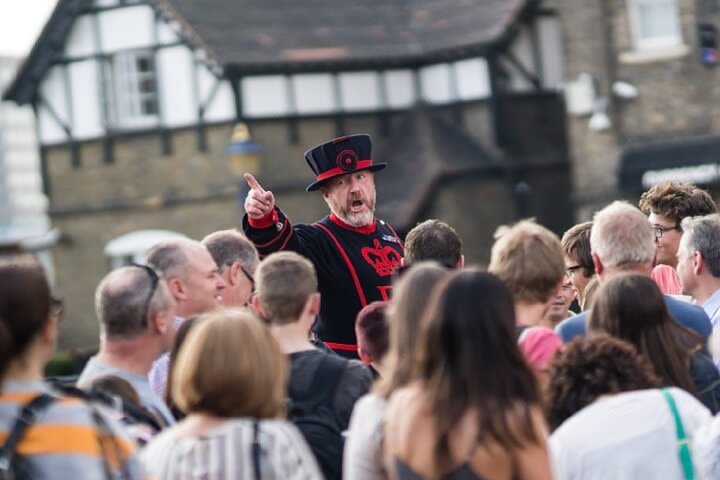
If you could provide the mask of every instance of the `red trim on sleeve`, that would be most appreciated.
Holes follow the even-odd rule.
[[[255,244],[255,245],[257,249],[261,249],[269,246],[276,242],[281,238],[287,227],[289,223],[288,219],[286,217],[283,224],[283,226],[278,234],[271,240],[266,243],[262,244]]]
[[[325,346],[326,346],[333,350],[351,351],[356,352],[358,351],[358,347],[357,345],[345,344],[329,342],[323,342]]]
[[[343,258],[350,272],[362,306],[365,307],[367,303],[356,272],[346,252],[332,232],[326,227],[319,223],[314,224],[323,230],[330,238],[333,242]]]
[[[365,169],[370,167],[374,164],[372,160],[359,160],[354,170],[345,170],[339,167],[334,168],[326,171],[316,177],[316,181],[321,181],[335,176],[347,174],[359,170]]]
[[[259,219],[255,219],[249,216],[248,217],[248,222],[251,227],[258,229],[263,229],[272,226],[275,222],[279,221],[279,217],[276,210],[274,209],[263,217]]]

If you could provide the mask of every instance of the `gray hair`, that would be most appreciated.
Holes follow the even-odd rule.
[[[173,277],[184,277],[186,273],[188,264],[190,259],[187,253],[188,248],[194,245],[200,245],[198,241],[181,238],[161,242],[152,247],[146,254],[146,263],[151,266],[166,279]]]
[[[656,249],[654,232],[650,223],[642,212],[628,203],[621,201],[615,201],[595,214],[591,231],[590,239],[591,251],[596,254],[606,267],[624,267],[636,265],[652,265]]]
[[[221,271],[226,266],[235,262],[240,262],[245,269],[250,273],[254,272],[259,262],[259,256],[254,244],[241,233],[236,230],[225,230],[217,231],[206,236],[202,242],[208,250]]]
[[[706,216],[687,217],[681,221],[681,227],[683,231],[683,235],[680,243],[679,254],[688,256],[697,250],[702,256],[704,265],[706,265],[713,277],[720,277],[720,215],[716,214],[704,215]]]
[[[150,319],[159,313],[167,312],[171,306],[171,295],[164,281],[158,281],[148,307],[147,318],[143,317],[153,283],[152,275],[145,268],[134,266],[118,268],[105,276],[98,286],[95,293],[95,308],[100,325],[101,331],[106,338],[131,338],[142,334],[146,331]]]

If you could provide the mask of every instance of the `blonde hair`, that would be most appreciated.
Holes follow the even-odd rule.
[[[180,409],[186,413],[203,412],[223,417],[279,418],[284,416],[287,374],[287,360],[263,323],[248,309],[211,312],[199,317],[179,351],[172,378],[172,395]]]
[[[495,233],[496,241],[491,250],[491,260],[488,270],[503,280],[511,290],[515,302],[536,303],[545,302],[550,298],[565,274],[565,268],[561,244],[557,236],[549,230],[531,220],[523,220],[512,226],[502,226]]]
[[[269,256],[261,262],[255,276],[260,302],[268,317],[268,322],[276,324],[287,324],[297,321],[310,295],[317,292],[317,278],[314,266],[309,260],[294,252],[279,252]]]

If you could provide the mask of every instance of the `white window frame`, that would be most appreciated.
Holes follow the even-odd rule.
[[[117,53],[110,58],[106,64],[104,81],[107,87],[108,100],[107,104],[109,121],[113,127],[130,128],[141,128],[157,125],[159,121],[159,97],[157,75],[157,67],[154,53],[150,50],[131,50]],[[138,64],[141,59],[147,60],[150,65],[150,69],[141,72],[138,68]],[[154,85],[152,91],[142,91],[141,87],[142,81],[149,81]],[[147,110],[144,104],[148,101],[154,102],[154,109]]]
[[[668,47],[683,45],[681,27],[678,9],[677,0],[627,0],[627,5],[629,16],[630,28],[635,50],[643,51],[650,50],[655,50]],[[641,6],[654,4],[659,5],[666,4],[670,4],[674,10],[675,33],[668,33],[667,35],[648,38],[641,37]]]

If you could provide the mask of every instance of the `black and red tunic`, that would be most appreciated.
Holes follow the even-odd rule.
[[[389,299],[392,275],[399,266],[404,253],[403,244],[390,225],[377,218],[372,224],[357,228],[348,225],[332,214],[311,225],[293,225],[277,207],[272,213],[260,220],[251,220],[246,214],[243,220],[243,231],[256,246],[262,258],[270,253],[286,250],[292,250],[310,259],[316,268],[321,296],[321,311],[312,329],[317,337],[335,350],[355,350],[356,340],[354,327],[356,316],[360,309],[371,302]]]

